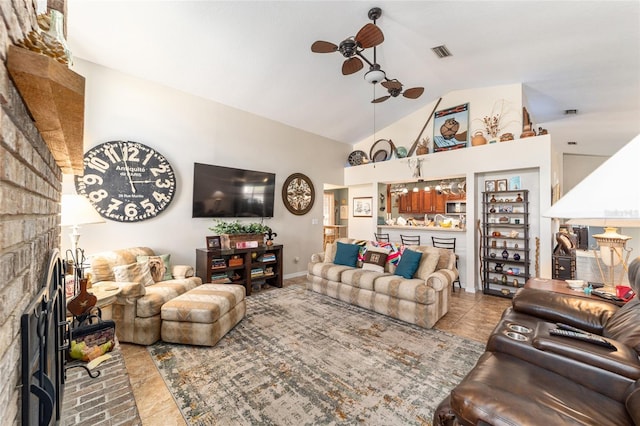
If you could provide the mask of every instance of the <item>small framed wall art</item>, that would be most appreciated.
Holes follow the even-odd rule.
[[[344,205],[340,206],[340,219],[348,219],[348,207],[347,205]]]
[[[512,176],[509,180],[508,190],[517,190],[521,189],[521,183],[520,176]]]
[[[372,217],[372,203],[373,197],[358,197],[353,199],[353,217]]]
[[[221,237],[219,236],[207,236],[206,239],[207,249],[220,249],[221,247]]]

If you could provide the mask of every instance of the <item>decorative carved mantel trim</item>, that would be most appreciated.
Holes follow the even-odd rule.
[[[79,175],[83,175],[83,147],[85,78],[72,71],[66,66],[46,56],[15,46],[10,46],[8,51],[7,68],[11,77],[35,121],[37,127],[63,173]]]

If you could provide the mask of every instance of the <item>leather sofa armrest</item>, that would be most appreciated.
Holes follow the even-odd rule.
[[[172,265],[171,272],[173,278],[176,279],[183,279],[188,278],[194,276],[194,270],[192,266],[186,265]]]
[[[514,296],[512,303],[514,310],[556,323],[557,322],[565,323],[595,334],[601,334],[607,321],[619,308],[609,302],[562,294],[544,290],[522,288]]]
[[[640,379],[640,361],[635,351],[627,346],[611,339],[606,339],[616,347],[616,351],[591,343],[572,338],[550,335],[545,331],[539,329],[532,341],[533,346],[541,351],[550,352],[572,360],[606,370],[631,379],[636,380]]]
[[[630,416],[634,421],[635,424],[640,425],[640,388],[637,388],[627,397],[626,402],[626,408]]]

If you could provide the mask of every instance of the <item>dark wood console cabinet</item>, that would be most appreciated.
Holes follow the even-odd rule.
[[[196,250],[196,276],[200,277],[205,284],[213,282],[239,284],[245,286],[247,296],[251,295],[254,286],[258,288],[265,284],[280,288],[283,286],[282,254],[283,250],[283,245],[274,245],[270,246],[261,246],[256,248],[236,249],[208,249],[202,248]]]

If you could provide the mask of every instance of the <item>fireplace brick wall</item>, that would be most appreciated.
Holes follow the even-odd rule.
[[[7,71],[6,64],[8,46],[23,38],[33,28],[37,27],[35,5],[35,0],[1,0],[0,5],[0,56],[2,63],[0,70],[0,378],[0,425],[16,425],[20,423],[20,382],[21,378],[20,357],[21,338],[20,333],[20,316],[41,285],[45,274],[44,270],[51,250],[60,246],[60,234],[59,219],[62,182],[62,174],[51,153],[37,131],[27,110]]]

